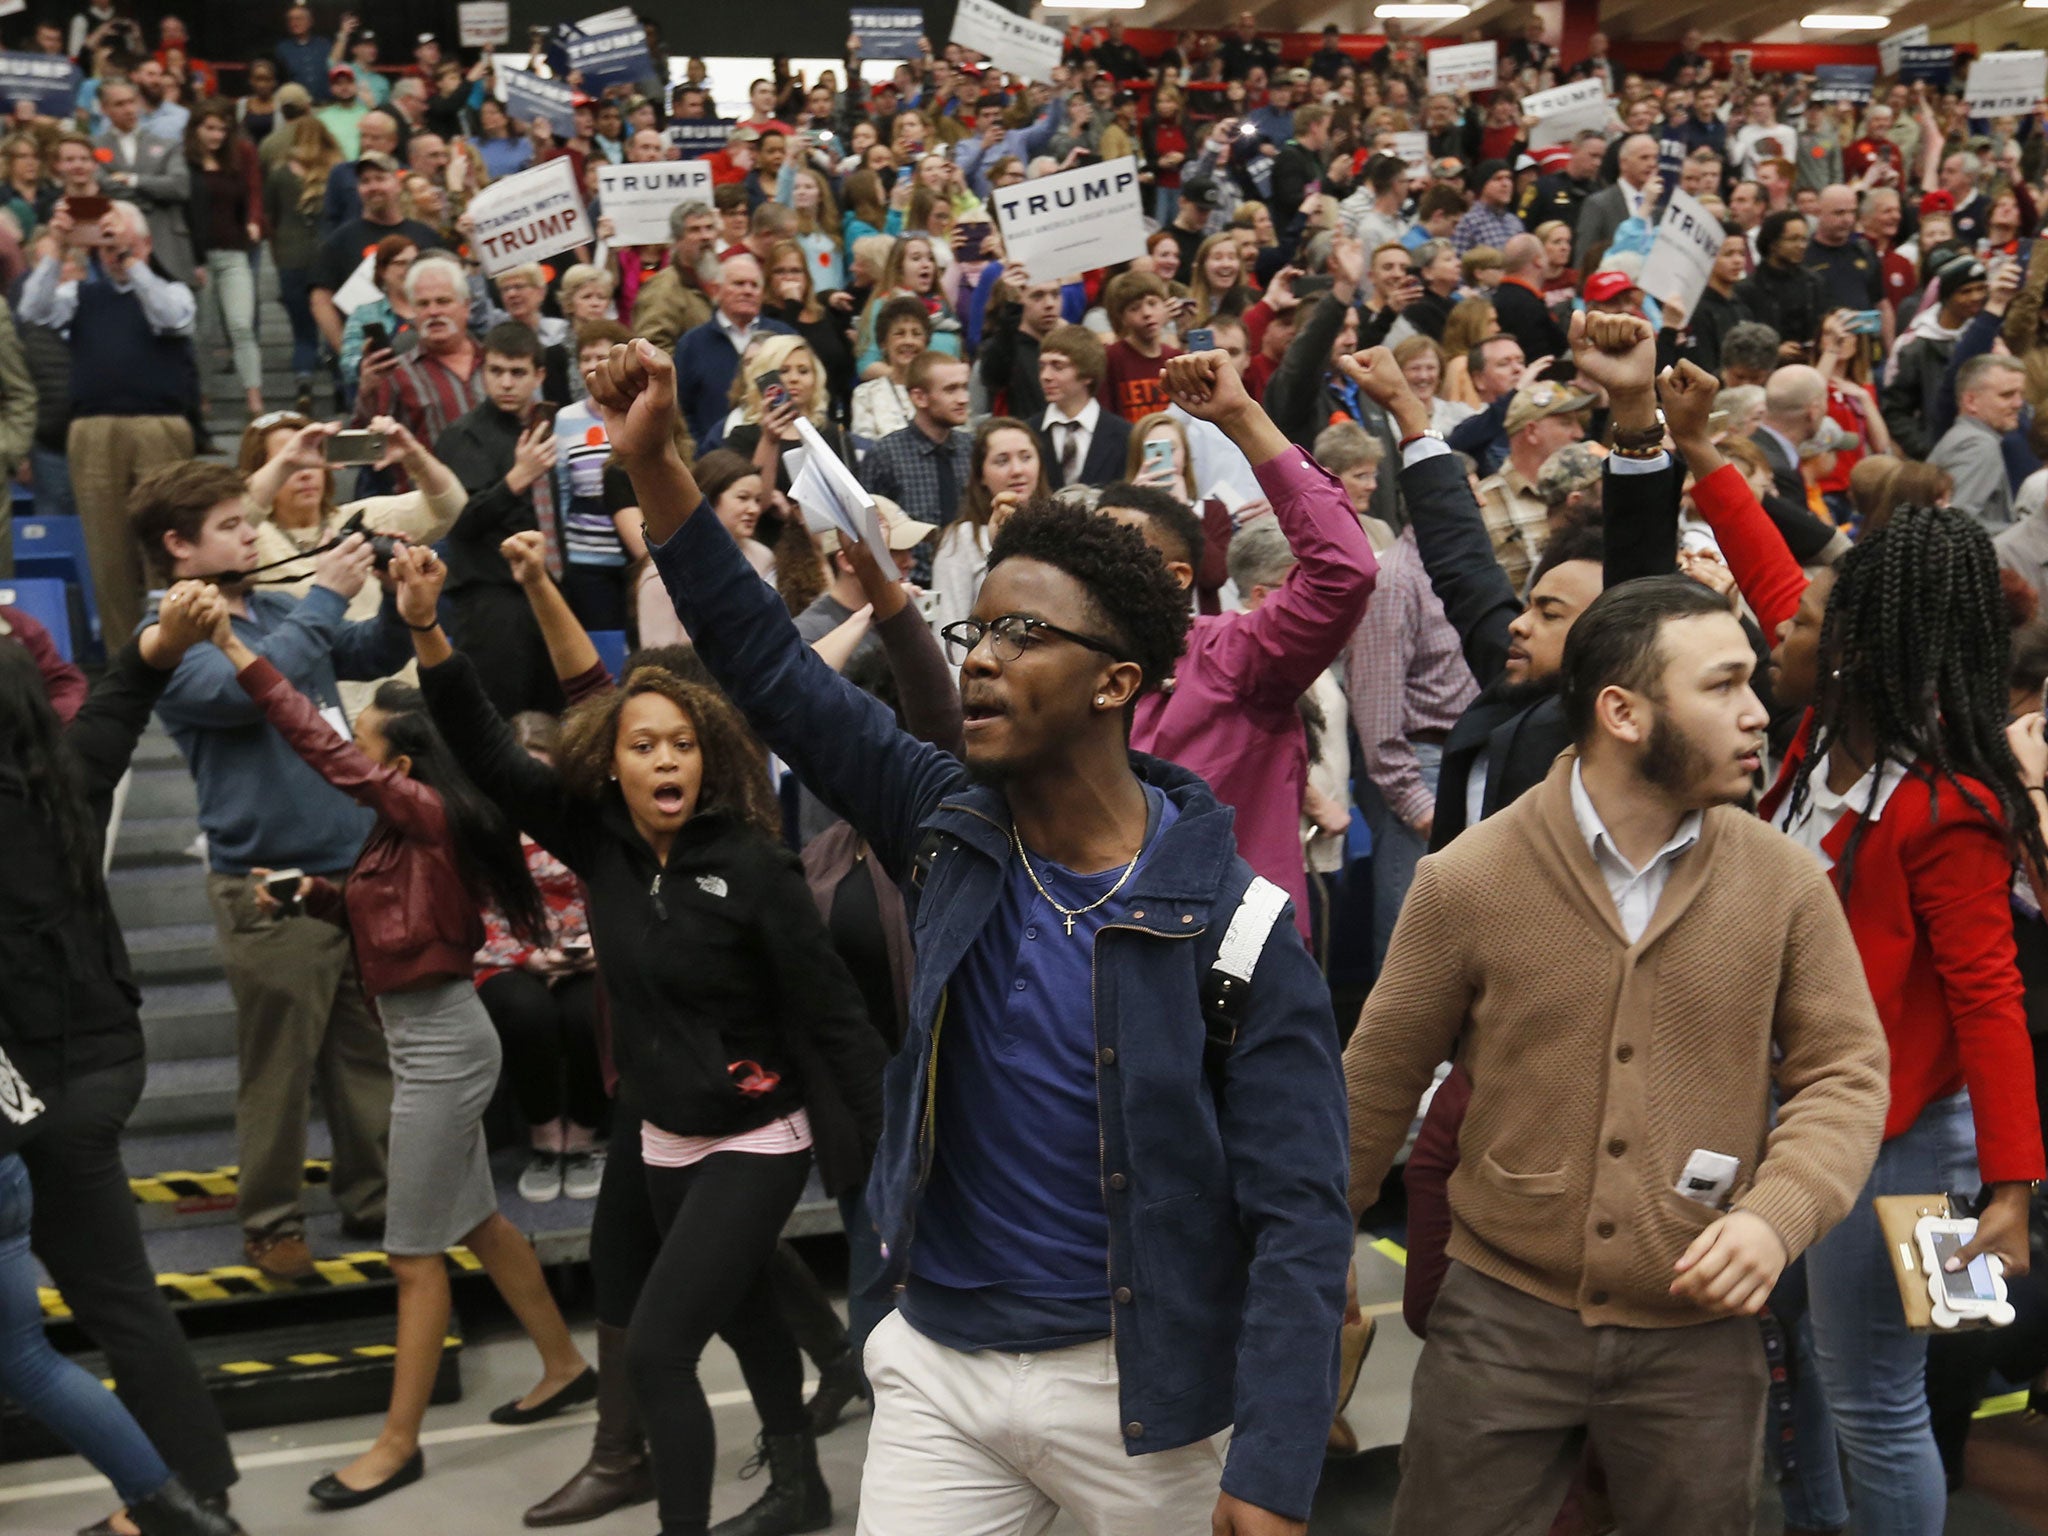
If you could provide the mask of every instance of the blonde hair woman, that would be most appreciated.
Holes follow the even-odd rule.
[[[1243,251],[1236,232],[1226,231],[1207,238],[1200,246],[1186,281],[1195,312],[1190,327],[1206,327],[1218,314],[1241,315],[1253,300],[1252,291],[1242,280],[1244,266]]]
[[[766,501],[778,506],[792,487],[793,477],[783,461],[785,456],[802,445],[796,423],[806,419],[845,465],[855,463],[851,443],[831,417],[831,399],[825,370],[812,346],[800,335],[769,335],[750,347],[734,383],[735,409],[728,418],[722,446],[749,458],[764,479]],[[774,405],[763,398],[758,379],[771,371],[779,372],[784,399]]]
[[[558,299],[564,314],[572,326],[600,320],[618,319],[613,301],[616,287],[612,274],[605,269],[588,263],[576,263],[564,272],[558,288]]]

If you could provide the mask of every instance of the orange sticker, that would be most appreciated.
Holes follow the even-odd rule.
[[[607,442],[606,432],[603,426],[595,424],[586,429],[585,438],[586,445],[593,447],[602,446]]]
[[[93,152],[95,160],[103,164],[111,164],[114,158],[114,151],[108,147],[98,147]]]

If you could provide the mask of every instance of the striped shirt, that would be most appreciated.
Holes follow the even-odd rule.
[[[472,360],[467,379],[424,347],[405,354],[393,370],[360,392],[350,424],[362,428],[377,415],[390,415],[430,449],[450,425],[486,400],[482,348],[472,337],[462,338]],[[412,485],[402,465],[392,467],[396,491],[409,490]]]
[[[1347,690],[1368,776],[1398,818],[1411,826],[1434,814],[1434,795],[1419,772],[1411,737],[1425,731],[1449,731],[1480,692],[1465,660],[1457,631],[1450,625],[1421,558],[1412,526],[1382,556],[1373,598],[1349,645],[1346,667]]]
[[[587,399],[560,409],[553,422],[558,457],[553,472],[555,484],[554,504],[560,513],[564,559],[570,565],[621,568],[627,563],[624,549],[606,505],[603,491],[604,467],[612,452],[606,431]]]

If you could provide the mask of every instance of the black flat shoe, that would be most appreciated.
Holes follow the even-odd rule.
[[[588,1368],[568,1385],[530,1409],[522,1409],[516,1399],[493,1410],[489,1416],[491,1422],[501,1425],[525,1425],[547,1420],[571,1408],[593,1401],[598,1392],[598,1374],[594,1368]]]
[[[345,1485],[332,1473],[325,1475],[309,1488],[309,1496],[325,1509],[338,1511],[361,1507],[420,1480],[424,1471],[423,1451],[417,1449],[404,1465],[380,1484],[360,1490]]]

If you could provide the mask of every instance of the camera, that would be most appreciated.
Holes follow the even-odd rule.
[[[335,543],[346,540],[351,534],[360,534],[365,538],[371,548],[374,570],[380,573],[388,571],[394,554],[406,541],[399,535],[371,530],[365,526],[363,512],[359,510],[336,532]]]

